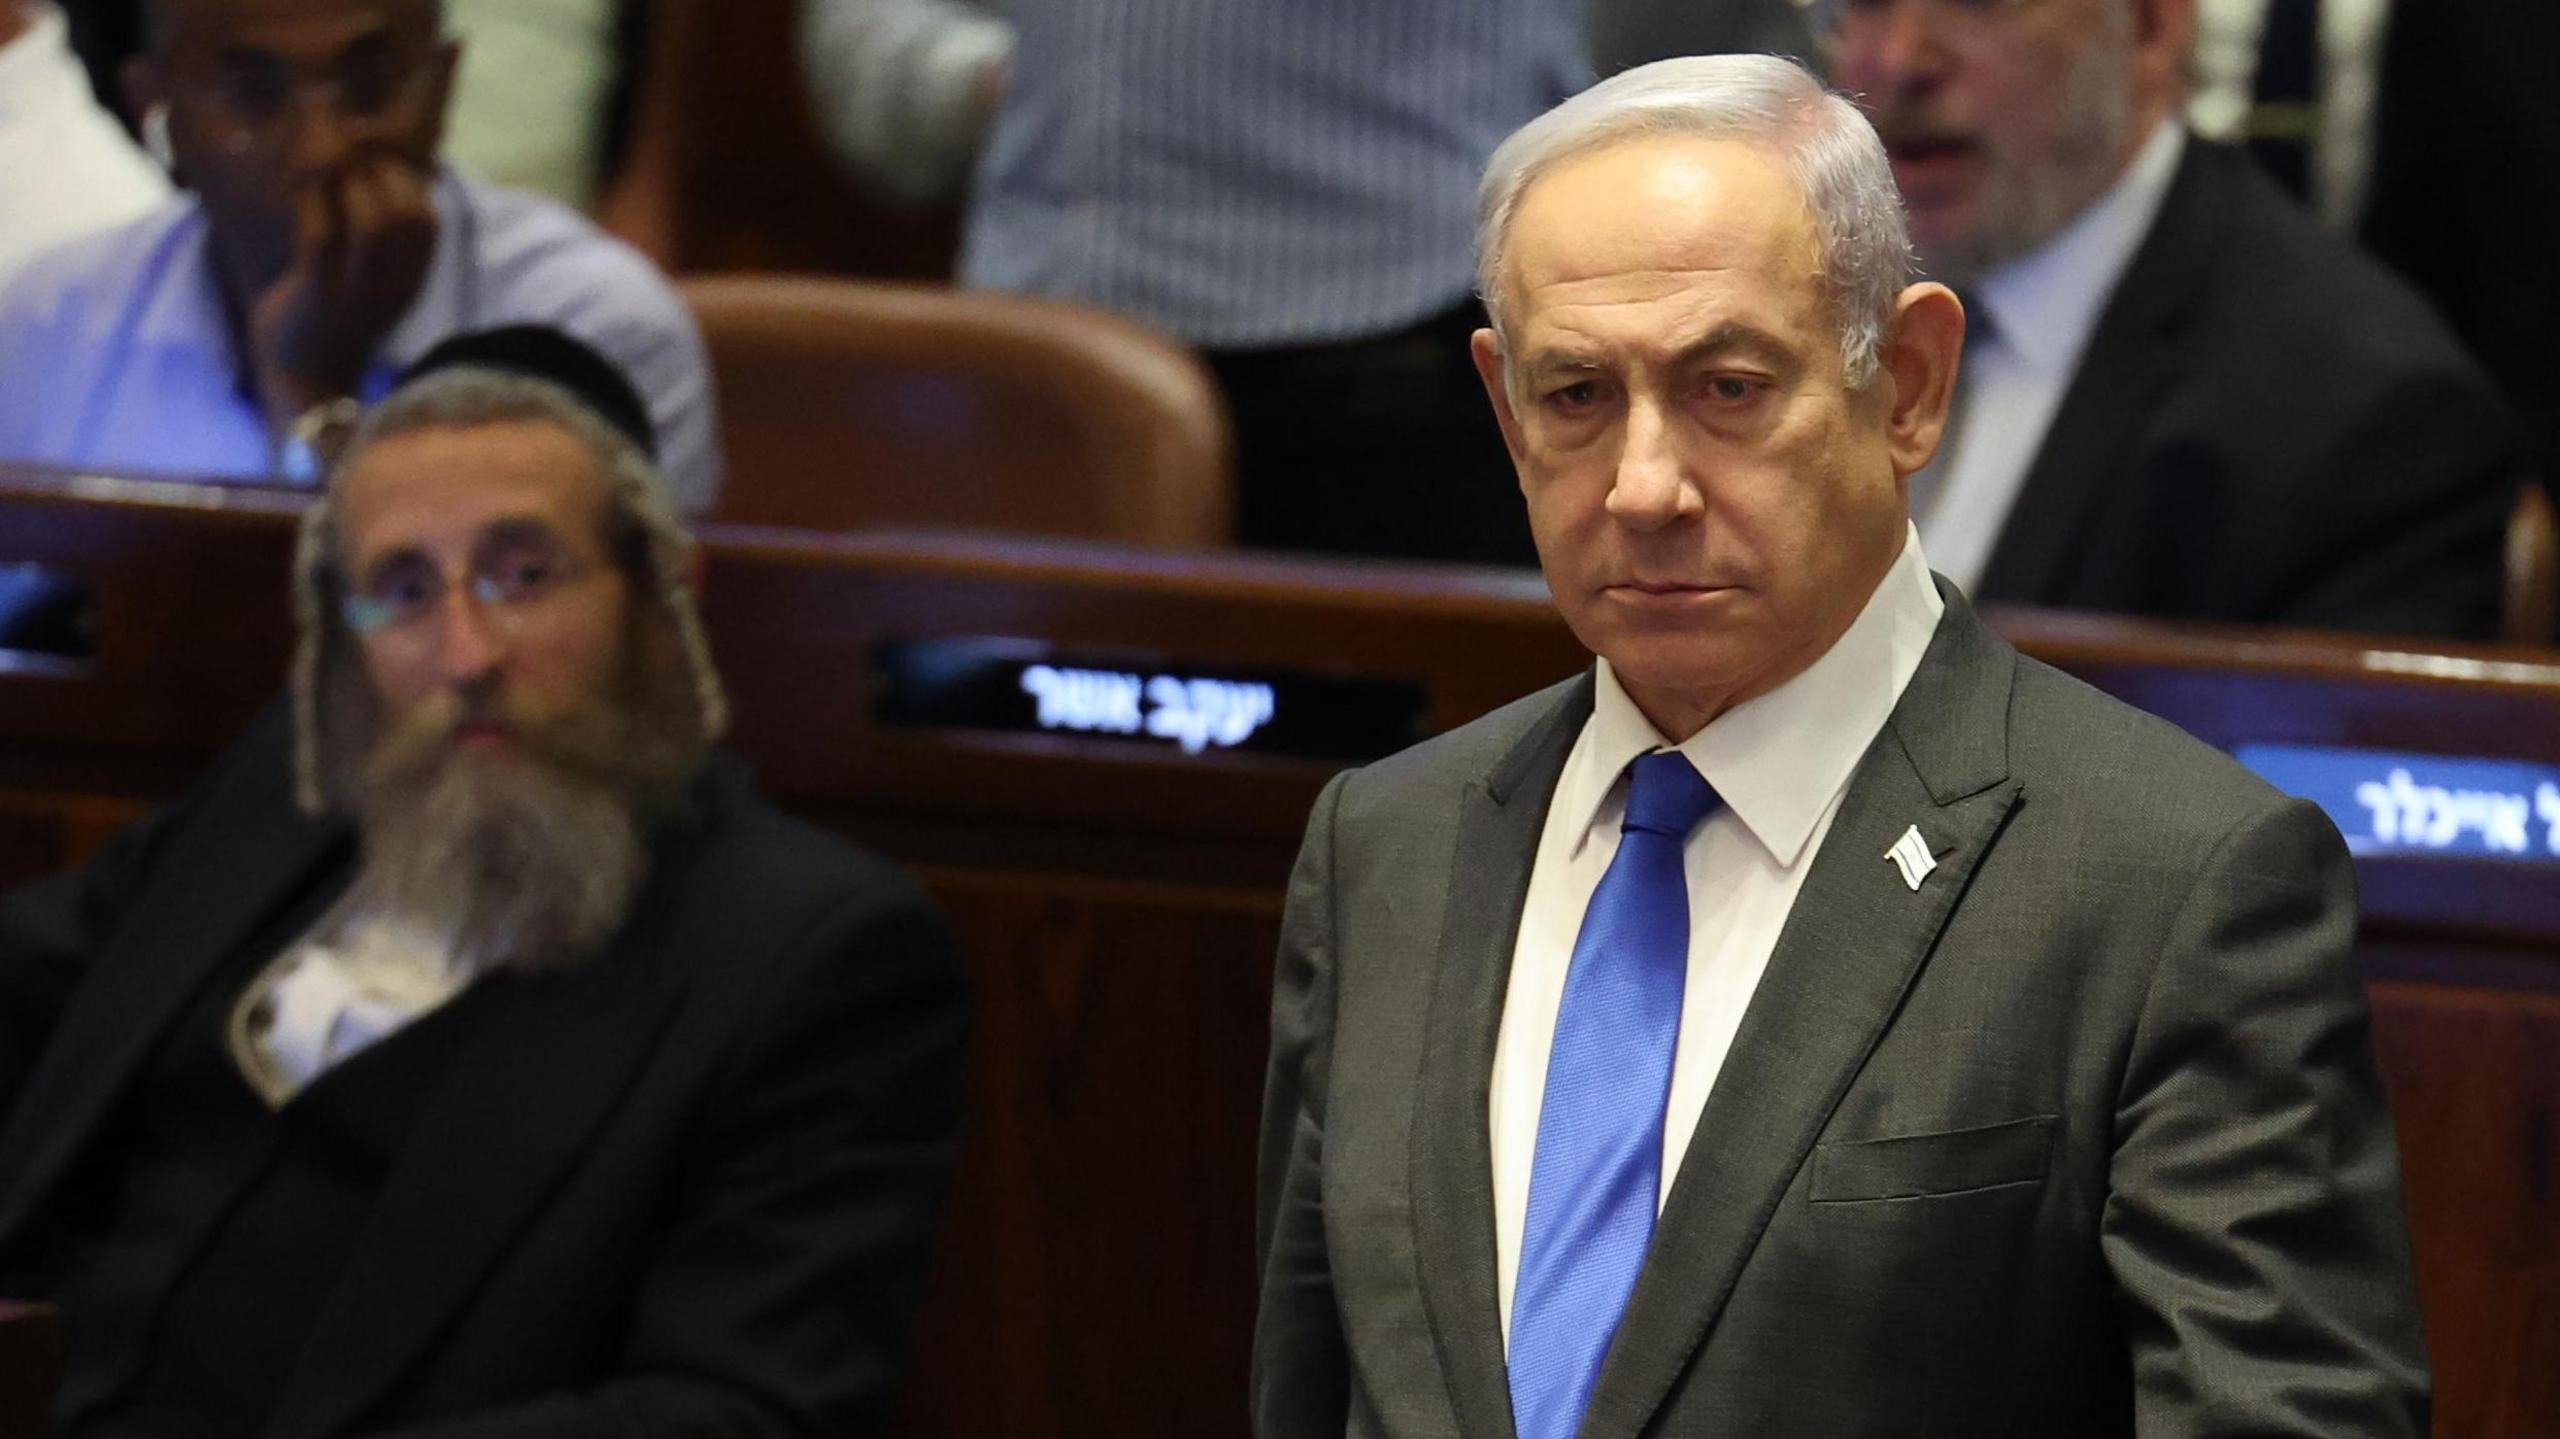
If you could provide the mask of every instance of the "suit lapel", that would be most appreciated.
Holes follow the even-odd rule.
[[[12,1176],[0,1198],[0,1235],[14,1233],[34,1212],[214,973],[261,929],[275,924],[322,883],[324,869],[347,861],[350,843],[344,825],[310,819],[291,806],[281,742],[271,742],[218,782],[224,792],[206,797],[207,818],[156,870],[176,880],[169,896],[154,898],[92,962],[91,978],[76,988],[44,1056],[10,1106],[8,1126],[0,1135],[0,1174]],[[228,797],[230,790],[249,789],[245,804]]]
[[[1417,1276],[1460,1431],[1474,1439],[1514,1439],[1499,1315],[1488,1114],[1491,1068],[1514,943],[1546,811],[1567,756],[1592,706],[1592,681],[1588,673],[1568,686],[1490,775],[1468,784],[1463,794],[1425,1036],[1410,1158]]]
[[[1838,1101],[1893,1018],[1969,881],[2020,796],[2006,776],[2005,719],[2016,657],[1950,593],[1947,615],[1889,722],[1864,757],[1809,872],[1705,1106],[1580,1432],[1587,1439],[1630,1439],[1644,1429],[1716,1322],[1745,1263]],[[1914,891],[1886,856],[1889,848],[1915,823],[1939,865]]]
[[[2154,223],[2106,305],[1999,535],[1976,591],[1986,603],[2064,604],[2074,601],[2073,582],[2105,502],[2128,478],[2139,432],[2155,413],[2157,397],[2178,377],[2180,335],[2201,299],[2221,230],[2222,190],[2219,153],[2192,139]]]
[[[464,1306],[535,1209],[568,1173],[594,1129],[623,1102],[641,1065],[676,1012],[684,986],[665,939],[677,929],[681,885],[665,878],[682,873],[696,836],[687,832],[663,849],[620,937],[595,957],[563,973],[488,979],[487,1005],[386,1175],[377,1209],[353,1243],[279,1403],[272,1432],[282,1439],[312,1439],[347,1429],[430,1349],[443,1326]]]

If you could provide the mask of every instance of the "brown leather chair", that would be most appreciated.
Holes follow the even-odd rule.
[[[2555,525],[2554,505],[2543,485],[2530,481],[2521,488],[2506,531],[2503,636],[2509,642],[2548,645],[2554,641],[2555,624],[2560,624],[2560,526]]]
[[[599,222],[671,272],[754,271],[844,273],[923,280],[948,278],[956,255],[960,213],[957,203],[920,209],[892,205],[869,195],[837,163],[825,142],[798,65],[798,0],[630,0],[646,6],[643,37],[632,67],[626,144],[595,208]]]
[[[999,294],[811,277],[722,276],[684,280],[679,287],[701,323],[715,371],[728,471],[714,519],[832,530],[892,524],[955,525],[1177,545],[1220,545],[1232,540],[1234,506],[1228,417],[1207,370],[1187,347],[1132,322],[1096,310]]]

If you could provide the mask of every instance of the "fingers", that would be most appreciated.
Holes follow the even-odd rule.
[[[339,173],[334,184],[344,222],[341,234],[343,242],[333,256],[327,272],[332,290],[342,298],[363,292],[366,273],[373,266],[380,243],[384,202],[373,174],[377,167],[359,160]]]
[[[398,156],[378,155],[350,168],[344,187],[350,249],[340,276],[344,293],[357,303],[375,310],[405,311],[422,283],[433,254],[439,229],[430,177]]]
[[[350,394],[381,343],[414,305],[430,266],[439,234],[431,177],[400,155],[363,150],[293,196],[294,254],[284,273],[251,307],[250,339],[261,372],[272,371],[280,393]]]

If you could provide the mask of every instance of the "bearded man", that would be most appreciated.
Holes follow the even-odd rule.
[[[57,1435],[867,1433],[880,1422],[953,1139],[963,1002],[945,933],[910,880],[769,808],[715,743],[726,714],[687,587],[693,553],[649,453],[646,408],[609,362],[553,331],[464,336],[431,354],[358,431],[302,535],[294,705],[259,723],[190,799],[117,839],[97,861],[0,906],[0,1294],[57,1300],[71,1337]]]
[[[2238,149],[2193,138],[2179,121],[2195,27],[2195,0],[2042,0],[1955,4],[1921,0],[1814,0],[1838,82],[1869,107],[1909,212],[1911,238],[1930,274],[1964,292],[1969,325],[1957,404],[1937,460],[1911,479],[1911,510],[1935,565],[1977,599],[2186,618],[2484,638],[2498,632],[2504,521],[2531,469],[2523,430],[2491,382],[2417,293],[2305,214]]]

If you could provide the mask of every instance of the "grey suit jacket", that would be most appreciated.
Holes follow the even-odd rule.
[[[2015,654],[1950,591],[1947,614],[1896,710],[1859,765],[1713,1088],[1580,1432],[1589,1439],[1644,1435],[2420,1435],[2428,1390],[2394,1144],[2355,966],[2353,873],[2334,829],[2187,735]],[[1555,780],[1592,703],[1587,675],[1332,783],[1318,803],[1290,890],[1277,976],[1263,1138],[1254,1417],[1262,1436],[1513,1436],[1497,1307],[1487,1108],[1491,1058],[1526,881]],[[1884,855],[1915,823],[1939,862],[1915,893]]]

